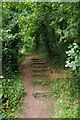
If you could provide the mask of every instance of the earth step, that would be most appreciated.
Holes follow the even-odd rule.
[[[46,65],[42,64],[34,64],[31,66],[36,67],[44,67]]]
[[[50,97],[51,95],[51,93],[47,91],[45,92],[46,91],[42,92],[38,92],[31,94],[36,98],[41,97],[45,98],[43,97]]]
[[[35,63],[38,62],[42,62],[40,63],[44,62],[43,63],[46,61],[39,60],[37,61],[30,61]]]
[[[33,68],[32,71],[37,71],[35,72],[40,71],[47,71],[51,69],[49,68],[48,68],[44,67],[46,68],[41,69],[43,68]]]
[[[41,60],[38,58],[33,58],[31,59],[32,61],[37,60]]]
[[[33,72],[46,72],[48,70],[42,69],[32,69]]]
[[[32,72],[32,75],[37,75],[41,76],[44,75],[48,76],[48,75],[45,71],[41,72],[42,71],[38,72]]]
[[[46,86],[50,84],[50,81],[44,81],[46,82],[41,81],[43,82],[33,81],[34,85],[37,85]]]
[[[39,68],[43,70],[44,68],[45,70],[45,66],[32,66],[33,69],[38,69]]]
[[[31,59],[31,61],[43,61],[40,59]]]
[[[42,82],[46,83],[44,82],[49,82],[49,80],[45,79],[37,79],[33,82],[44,83]]]
[[[32,63],[33,66],[42,66],[46,64],[43,63]]]
[[[34,77],[48,77],[48,75],[44,74],[33,74]]]
[[[32,62],[32,64],[44,64],[46,62],[40,62],[42,61],[38,62]]]

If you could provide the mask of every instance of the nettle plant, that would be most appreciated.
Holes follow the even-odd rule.
[[[75,43],[71,44],[73,45],[69,45],[68,49],[69,47],[69,51],[66,51],[67,57],[66,63],[65,67],[69,67],[73,69],[72,70],[75,75],[79,75],[80,73],[80,50],[79,46]]]

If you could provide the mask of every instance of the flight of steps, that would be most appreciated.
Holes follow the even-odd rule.
[[[36,58],[32,58],[31,60],[31,64],[32,70],[31,69],[32,75],[32,81],[36,87],[36,85],[42,85],[44,87],[49,84],[50,81],[49,76],[49,70],[50,70],[47,65],[45,61],[42,61],[41,59],[34,57]],[[37,92],[33,93],[33,95],[35,98],[40,97],[45,97],[50,96],[50,92],[46,91],[41,91],[43,92],[39,91],[41,92],[35,91]]]

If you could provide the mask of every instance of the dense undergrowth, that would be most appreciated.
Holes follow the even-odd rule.
[[[15,75],[10,79],[3,79],[2,82],[2,95],[3,93],[2,100],[2,118],[5,119],[14,118],[14,112],[17,112],[15,111],[20,109],[21,100],[23,96],[24,92],[24,91],[21,80],[20,75]]]
[[[57,117],[55,118],[77,118],[79,117],[78,106],[79,108],[78,103],[78,83],[77,79],[74,83],[73,80],[74,82],[74,78],[69,78],[65,79],[58,78],[56,79],[53,80],[53,83],[50,84],[50,86],[53,92],[52,91],[53,95],[53,97],[54,95],[57,102],[56,103],[57,108],[56,106],[55,111],[57,111],[55,115],[56,116],[52,116],[53,118]]]
[[[2,54],[3,58],[2,65],[2,69],[3,73],[1,77],[2,78],[1,85],[2,87],[1,88],[2,94],[1,92],[2,96],[1,94],[2,102],[1,100],[2,108],[2,119],[7,120],[7,119],[11,119],[15,117],[14,113],[20,108],[20,104],[23,96],[24,94],[24,89],[22,84],[21,79],[19,72],[19,66],[23,56],[20,52],[20,55],[18,51],[19,49],[19,47],[21,44],[19,33],[19,29],[17,21],[18,16],[18,12],[17,11],[13,12],[13,10],[7,8],[10,6],[4,6],[7,4],[3,3],[2,10],[3,15],[1,16],[3,17],[2,22]]]

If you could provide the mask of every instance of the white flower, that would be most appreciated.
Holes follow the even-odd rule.
[[[66,67],[68,67],[67,63],[65,66]]]
[[[4,78],[2,75],[0,77],[1,79]]]

